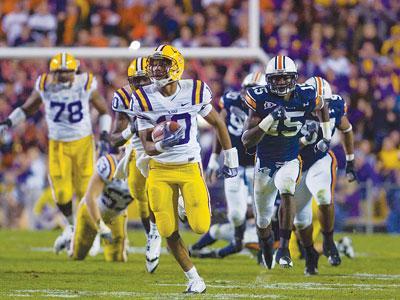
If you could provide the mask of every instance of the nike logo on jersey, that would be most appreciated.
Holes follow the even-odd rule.
[[[181,107],[185,106],[189,104],[189,102],[187,103],[181,103]]]
[[[265,102],[264,105],[264,109],[269,109],[274,107],[275,105],[276,107],[276,104],[271,102]]]

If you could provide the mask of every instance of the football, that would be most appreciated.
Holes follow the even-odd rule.
[[[152,138],[153,142],[157,142],[162,140],[164,137],[164,128],[165,128],[170,132],[172,133],[177,131],[181,126],[177,122],[173,121],[164,121],[156,126],[152,132]]]

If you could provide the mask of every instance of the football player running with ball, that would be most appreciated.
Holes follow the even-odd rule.
[[[83,260],[89,251],[97,234],[97,232],[104,241],[104,256],[106,261],[114,261],[123,262],[127,261],[127,247],[128,243],[127,234],[127,207],[133,200],[130,194],[126,181],[113,178],[117,163],[117,158],[113,155],[108,154],[99,158],[96,165],[96,171],[91,178],[85,195],[79,205],[74,232],[69,254],[74,260]]]
[[[318,254],[313,246],[312,203],[313,196],[318,204],[319,210],[319,220],[323,237],[323,254],[328,257],[329,263],[334,266],[340,265],[341,260],[333,238],[334,222],[334,191],[336,182],[337,162],[334,154],[331,150],[327,153],[315,152],[314,149],[320,139],[322,139],[322,132],[316,118],[306,121],[308,131],[305,137],[302,137],[300,141],[305,145],[300,152],[303,163],[302,169],[303,174],[294,196],[296,200],[296,215],[294,223],[299,232],[300,237],[306,252],[306,262],[305,275],[312,275],[317,274],[318,270]],[[336,128],[340,130],[344,136],[344,146],[347,160],[346,175],[350,181],[357,180],[353,162],[354,158],[354,150],[352,126],[349,121],[346,115],[347,108],[344,100],[338,95],[333,95],[329,83],[324,79],[320,77],[312,77],[305,82],[314,87],[319,96],[323,97],[329,108],[330,121],[332,136]]]
[[[145,155],[144,150],[137,131],[137,117],[133,116],[129,109],[130,105],[130,96],[135,89],[151,84],[151,81],[147,74],[147,58],[140,57],[132,60],[128,68],[128,84],[115,91],[112,103],[112,109],[116,112],[115,116],[115,126],[111,138],[116,147],[125,144],[129,139],[129,143],[125,149],[125,154],[118,164],[115,176],[120,179],[128,178],[128,184],[133,198],[138,201],[139,213],[147,236],[146,255],[146,270],[151,273],[155,271],[159,263],[159,258],[161,250],[161,243],[162,241],[156,226],[153,213],[150,211],[147,193],[146,179],[138,168],[137,163]]]
[[[254,195],[256,215],[256,223],[259,236],[263,263],[268,268],[272,268],[273,252],[272,244],[274,239],[271,228],[271,220],[274,210],[274,203],[279,190],[281,201],[279,212],[279,225],[280,245],[276,255],[276,261],[281,267],[290,268],[293,264],[288,247],[293,225],[295,210],[295,202],[294,195],[296,183],[301,178],[301,162],[299,158],[299,145],[300,131],[306,120],[305,115],[314,111],[318,111],[322,122],[323,132],[323,138],[316,146],[317,151],[328,152],[331,137],[328,111],[321,97],[317,97],[316,91],[312,86],[296,84],[298,75],[296,66],[292,59],[286,56],[276,56],[268,62],[266,70],[267,87],[255,87],[247,90],[245,100],[251,110],[245,126],[242,140],[246,148],[257,146],[254,185]]]
[[[6,120],[0,123],[0,134],[7,128],[16,126],[38,111],[43,102],[45,106],[45,116],[48,128],[49,146],[49,179],[55,201],[58,207],[68,221],[68,225],[54,243],[54,249],[57,253],[69,245],[73,230],[73,222],[72,199],[74,195],[80,200],[85,192],[90,178],[93,173],[95,158],[94,140],[90,114],[90,102],[99,113],[100,140],[101,152],[108,150],[108,135],[110,131],[112,122],[105,99],[98,92],[96,78],[90,73],[77,74],[79,63],[71,54],[63,52],[58,54],[51,59],[49,68],[51,72],[40,75],[37,80],[33,91],[25,103],[13,111]]]
[[[237,175],[238,161],[237,150],[231,146],[229,135],[225,124],[211,104],[212,96],[209,87],[203,82],[199,80],[180,80],[184,69],[184,58],[176,48],[169,45],[159,45],[149,59],[148,73],[154,84],[137,89],[132,93],[131,105],[134,111],[138,116],[138,125],[139,135],[146,152],[151,158],[149,165],[147,182],[150,207],[154,213],[157,226],[161,236],[166,238],[170,250],[188,278],[187,293],[203,293],[207,289],[204,281],[199,275],[190,258],[188,251],[181,238],[178,231],[178,213],[177,209],[179,192],[182,194],[188,222],[193,231],[199,234],[205,234],[210,228],[210,211],[209,196],[203,175],[200,153],[200,146],[197,140],[197,114],[201,115],[215,128],[224,152],[224,165],[221,172],[225,177],[233,177]],[[164,126],[163,139],[155,143],[150,137],[154,127],[166,121],[172,121],[180,125],[176,131],[168,130],[169,126]]]

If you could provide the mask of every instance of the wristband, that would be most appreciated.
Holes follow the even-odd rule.
[[[263,119],[258,125],[260,129],[261,129],[266,133],[267,133],[272,125],[272,124],[274,120],[272,116],[270,115],[269,115]]]
[[[300,142],[304,145],[308,145],[313,143],[308,141],[307,141],[305,137],[306,136],[304,136],[300,138]]]
[[[230,168],[238,168],[239,164],[238,157],[238,153],[236,148],[232,148],[223,151],[224,153],[224,165]]]
[[[15,126],[21,123],[26,120],[26,114],[23,110],[23,109],[19,107],[12,111],[8,118],[11,122],[11,126]]]
[[[351,131],[352,131],[352,126],[350,123],[350,126],[346,129],[341,131],[344,133],[347,133]]]
[[[100,132],[106,131],[104,132],[110,133],[111,129],[112,119],[110,115],[106,114],[101,114],[99,118],[99,126]]]
[[[346,157],[346,161],[353,161],[355,157],[354,154],[347,154]]]
[[[329,121],[327,122],[322,122],[321,125],[323,135],[323,139],[324,138],[329,141],[331,140],[331,130],[330,123]]]
[[[165,152],[165,148],[164,150],[161,144],[161,141],[159,141],[155,143],[155,148],[158,152],[163,153],[161,152]]]
[[[131,126],[129,125],[128,127],[121,132],[122,137],[126,140],[130,139],[133,135],[133,133],[131,131]]]

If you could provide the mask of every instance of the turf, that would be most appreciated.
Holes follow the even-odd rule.
[[[149,299],[176,299],[189,297],[182,293],[187,281],[170,254],[162,255],[160,265],[154,274],[147,274],[144,268],[144,254],[130,254],[128,263],[105,263],[101,255],[90,257],[81,262],[71,261],[63,254],[58,256],[50,252],[41,251],[44,246],[50,248],[59,231],[35,232],[1,230],[0,235],[0,298],[83,298],[90,299],[101,298],[105,299],[120,298]],[[266,270],[256,265],[254,260],[248,256],[238,255],[220,260],[195,260],[196,266],[207,285],[206,295],[190,296],[194,299],[249,299],[253,298],[294,299],[400,299],[400,240],[399,236],[381,235],[351,235],[358,256],[352,260],[344,258],[341,267],[330,267],[325,257],[320,258],[319,276],[307,277],[303,275],[304,262],[296,259],[294,268],[290,270],[276,268],[272,270]],[[131,246],[144,246],[144,236],[142,232],[132,231],[130,235]],[[185,232],[184,240],[192,243],[197,236]]]

